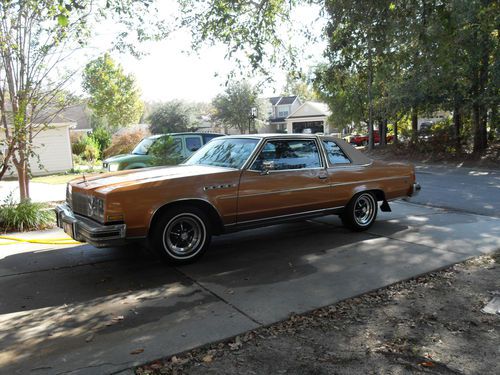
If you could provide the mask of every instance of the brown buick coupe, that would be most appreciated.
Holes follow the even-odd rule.
[[[258,135],[216,137],[179,166],[160,167],[110,173],[76,179],[67,184],[67,203],[56,208],[58,226],[75,239],[99,247],[115,246],[137,239],[146,239],[151,247],[170,263],[187,263],[198,259],[209,247],[211,236],[288,221],[333,214],[339,215],[344,225],[355,231],[367,230],[376,219],[379,201],[381,211],[391,211],[388,201],[415,195],[421,188],[415,180],[415,171],[412,166],[400,163],[386,163],[371,160],[342,140],[327,136],[295,134],[291,135]]]

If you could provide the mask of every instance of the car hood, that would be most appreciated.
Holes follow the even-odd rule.
[[[84,177],[74,180],[70,182],[73,190],[96,191],[104,194],[122,187],[138,184],[159,181],[188,177],[199,177],[217,173],[232,171],[232,169],[218,167],[195,165],[176,165],[178,166],[145,168],[136,170],[127,170],[119,172],[102,174]]]
[[[108,158],[103,161],[103,163],[117,163],[126,162],[130,163],[137,160],[138,161],[149,157],[147,156],[149,155],[126,154],[122,154],[114,156]]]

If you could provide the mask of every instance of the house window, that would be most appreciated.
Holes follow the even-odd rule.
[[[277,117],[287,117],[289,113],[288,111],[279,111],[279,116]]]

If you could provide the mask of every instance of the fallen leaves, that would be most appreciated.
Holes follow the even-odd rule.
[[[240,338],[238,335],[235,339],[235,341],[231,343],[228,343],[228,345],[231,351],[234,351],[240,349],[242,347],[242,343]]]
[[[202,358],[202,360],[203,362],[209,364],[207,363],[211,363],[213,360],[213,356],[208,354],[206,355]]]
[[[140,348],[142,349],[136,349],[129,353],[132,355],[136,355],[140,354],[144,352],[144,349]]]

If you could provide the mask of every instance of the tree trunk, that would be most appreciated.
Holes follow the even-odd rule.
[[[491,109],[490,116],[490,133],[491,131],[490,138],[492,139],[497,138],[500,132],[500,119],[498,115],[498,109],[496,105],[494,104]]]
[[[481,108],[480,104],[476,101],[472,107],[472,112],[473,134],[474,132],[473,141],[474,141],[473,150],[474,153],[479,153],[483,151],[486,147],[485,141],[483,138],[484,133],[482,128],[483,122],[481,112]]]
[[[387,142],[386,143],[387,125],[387,119],[383,119],[385,120],[380,121],[379,131],[380,139],[380,146],[386,146]]]
[[[368,133],[369,138],[368,139],[368,150],[373,150],[374,148],[373,123],[373,101],[372,94],[373,72],[373,64],[372,53],[370,43],[368,43],[368,92],[369,110]]]
[[[412,143],[416,143],[418,136],[418,112],[416,108],[412,108],[411,115],[411,127],[412,125],[411,141]]]
[[[25,163],[20,163],[20,165],[15,167],[17,168],[16,169],[18,174],[18,179],[20,194],[20,201],[28,200],[30,198],[29,193],[29,183],[28,172]]]
[[[490,53],[487,42],[488,36],[483,34],[480,39],[480,48],[483,48],[481,59],[479,63],[477,74],[473,77],[477,80],[473,86],[475,95],[474,97],[473,110],[474,145],[473,150],[478,153],[484,151],[487,146],[487,117],[486,108],[484,104],[484,95],[488,80],[489,60]]]
[[[461,112],[459,104],[455,104],[453,112],[454,134],[456,145],[457,151],[458,153],[461,149],[461,127],[462,129]]]
[[[398,142],[398,121],[396,120],[393,125],[394,129],[394,144],[398,144],[399,140]]]

